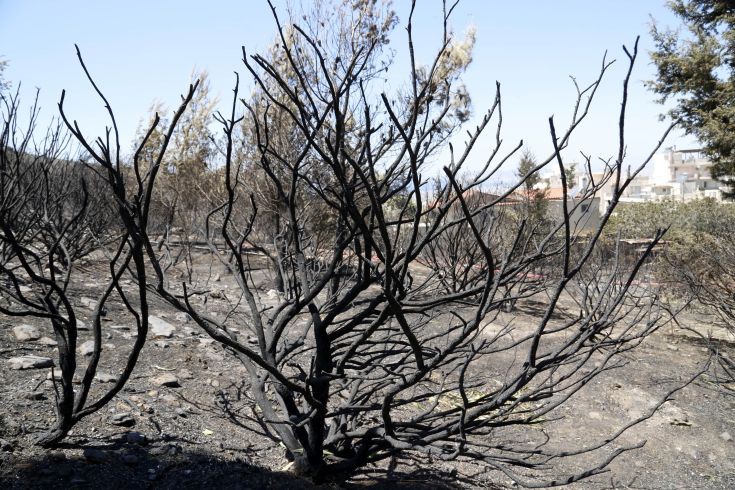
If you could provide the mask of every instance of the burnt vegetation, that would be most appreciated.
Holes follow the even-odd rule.
[[[672,317],[653,285],[638,278],[654,263],[651,256],[666,230],[656,230],[644,249],[630,261],[605,231],[624,190],[648,162],[626,162],[625,123],[628,85],[638,53],[637,42],[622,53],[629,70],[622,83],[618,154],[605,162],[603,177],[595,180],[587,157],[586,185],[571,199],[564,151],[588,114],[598,88],[613,61],[603,58],[597,77],[578,89],[569,121],[548,120],[550,150],[521,173],[513,185],[494,189],[498,173],[520,157],[524,142],[504,143],[501,87],[477,126],[465,128],[471,105],[460,78],[471,57],[471,40],[454,37],[449,26],[453,5],[444,5],[440,47],[425,65],[415,60],[411,9],[404,38],[408,64],[396,73],[405,83],[392,93],[379,75],[389,67],[388,36],[398,21],[393,12],[369,1],[340,9],[328,37],[313,16],[287,22],[272,8],[277,34],[272,50],[261,55],[243,51],[244,75],[235,78],[232,98],[212,114],[204,152],[173,151],[181,158],[210,159],[197,167],[173,166],[169,155],[201,86],[194,82],[169,120],[154,115],[129,156],[124,150],[112,107],[79,53],[79,60],[93,90],[108,110],[110,125],[98,136],[83,133],[60,97],[58,122],[43,135],[36,126],[36,109],[26,127],[20,128],[19,95],[3,91],[0,160],[0,309],[4,315],[39,318],[53,328],[57,347],[55,387],[57,424],[37,439],[42,446],[58,446],[75,424],[113,400],[133,373],[148,335],[151,297],[186,315],[246,368],[247,400],[268,432],[285,446],[293,471],[319,479],[346,473],[407,452],[445,460],[472,459],[528,487],[573,482],[603,471],[614,458],[643,444],[622,444],[621,435],[653,414],[683,383],[647,411],[588,446],[566,447],[538,438],[536,428],[559,415],[560,408],[595,377],[622,365],[622,354],[635,348]],[[90,397],[103,350],[104,316],[115,304],[137,333],[119,377],[98,396]],[[80,326],[70,294],[79,268],[90,261],[104,263],[107,284],[98,291],[90,325]],[[529,183],[544,168],[556,168],[564,188],[560,219],[541,219],[535,201],[528,205]],[[612,181],[612,200],[595,229],[583,229],[572,216]],[[205,301],[214,268],[233,280],[238,290],[228,292],[228,314],[211,314]],[[537,304],[534,324],[522,326],[502,322],[500,315],[523,304]],[[563,476],[556,471],[557,462],[590,454],[595,463]],[[90,329],[95,350],[83,363],[76,353],[79,328]],[[253,82],[252,95],[244,96],[241,77]],[[196,255],[209,257],[210,267],[197,267]],[[671,128],[650,148],[653,155]],[[717,310],[731,319],[731,307]]]

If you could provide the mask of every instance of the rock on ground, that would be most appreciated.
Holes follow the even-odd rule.
[[[52,358],[43,357],[32,355],[28,355],[24,356],[14,357],[8,360],[8,364],[11,370],[38,369],[52,367],[54,364]]]
[[[184,312],[177,312],[174,316],[174,317],[177,322],[184,323],[188,323],[191,319],[191,318],[188,313]]]
[[[97,301],[91,298],[86,297],[82,297],[80,300],[80,304],[90,309],[94,309],[96,305]]]
[[[149,316],[149,320],[150,330],[152,337],[157,338],[169,338],[173,335],[175,331],[175,327],[161,318],[154,316]]]
[[[49,337],[43,336],[45,337],[42,337],[36,341],[37,344],[45,346],[54,347],[58,345],[57,341]]]
[[[93,340],[89,340],[80,345],[77,350],[78,350],[79,354],[86,356],[92,355],[94,351],[94,342]]]
[[[116,381],[117,381],[117,377],[114,375],[107,373],[102,372],[98,372],[95,376],[95,378],[98,382],[105,383],[112,383]]]
[[[106,451],[94,448],[85,448],[83,454],[85,459],[90,462],[95,463],[105,463],[109,461],[110,457],[109,453]]]
[[[16,340],[21,341],[37,340],[37,339],[41,338],[41,334],[40,330],[36,327],[31,325],[23,324],[13,328],[13,332]]]
[[[122,413],[117,413],[112,415],[109,420],[112,425],[128,427],[135,425],[135,419],[130,413],[124,412],[120,412]]]
[[[159,386],[174,387],[179,387],[180,385],[178,378],[174,375],[169,373],[165,373],[158,376],[152,379],[153,383]]]

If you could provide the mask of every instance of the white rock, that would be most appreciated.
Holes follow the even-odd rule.
[[[151,335],[155,338],[169,338],[173,335],[175,331],[175,327],[161,318],[154,316],[149,316],[148,320],[149,322]]]
[[[53,347],[58,345],[57,341],[49,337],[43,337],[39,339],[38,339],[36,343],[42,345],[46,346]]]
[[[725,441],[728,442],[732,440],[732,436],[727,432],[723,432],[720,434],[720,438]]]
[[[160,386],[173,387],[179,387],[180,385],[178,378],[174,375],[169,373],[164,373],[152,379],[153,383]]]
[[[93,299],[86,297],[81,297],[79,301],[81,305],[82,305],[90,309],[94,309],[96,305],[97,301]]]
[[[8,359],[9,368],[14,370],[37,369],[52,367],[54,364],[52,359],[33,355],[28,355],[24,356],[16,357]]]
[[[31,325],[23,324],[13,328],[13,332],[16,340],[21,341],[36,340],[40,338],[41,334],[40,330],[36,327]]]
[[[81,355],[86,356],[92,355],[94,351],[94,342],[93,340],[89,340],[78,346],[77,350]]]
[[[98,372],[95,376],[95,380],[102,383],[113,383],[117,380],[116,376],[108,373]]]

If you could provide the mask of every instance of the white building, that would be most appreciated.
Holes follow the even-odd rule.
[[[620,198],[620,203],[631,203],[666,200],[687,201],[705,198],[712,198],[719,201],[723,199],[723,192],[728,186],[713,179],[710,172],[712,164],[704,155],[701,150],[677,150],[670,148],[653,156],[649,175],[640,174],[633,180]],[[612,188],[614,184],[611,179],[600,189],[600,214],[605,212],[612,196]],[[601,173],[593,173],[593,179],[597,180],[602,177]]]
[[[654,155],[649,185],[647,190],[651,200],[669,199],[685,201],[707,197],[722,200],[722,191],[727,187],[712,178],[710,171],[712,164],[703,154],[701,150],[676,150],[669,148],[665,152]]]

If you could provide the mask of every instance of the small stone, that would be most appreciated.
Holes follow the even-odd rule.
[[[89,325],[85,322],[79,319],[77,319],[77,330],[82,331],[86,331],[90,330]]]
[[[89,356],[93,354],[95,348],[95,344],[93,340],[89,340],[80,345],[77,349],[77,350],[81,355],[85,356]]]
[[[168,342],[164,341],[155,341],[154,344],[157,347],[162,348],[164,349],[169,347],[170,345]]]
[[[159,386],[172,387],[170,388],[181,387],[178,379],[175,375],[168,373],[164,373],[152,379],[153,383]]]
[[[104,383],[113,383],[117,381],[117,377],[116,376],[109,373],[99,372],[95,375],[95,379],[99,382]]]
[[[8,364],[11,370],[39,369],[48,368],[54,366],[53,360],[49,358],[32,355],[28,355],[24,356],[16,357],[8,359]]]
[[[81,297],[79,301],[81,305],[93,310],[96,306],[97,301],[93,299],[86,297]]]
[[[31,325],[23,324],[13,328],[13,332],[16,340],[21,341],[37,340],[37,339],[41,338],[41,334],[40,330],[36,327]]]
[[[44,337],[39,338],[36,342],[37,344],[50,347],[54,347],[58,345],[57,341],[49,337],[44,336]]]
[[[210,338],[200,338],[199,341],[201,346],[206,346],[210,345],[214,343],[214,339]]]
[[[126,441],[131,444],[143,445],[147,443],[147,437],[143,434],[139,432],[130,432],[126,434]]]
[[[671,344],[667,344],[667,349],[673,351],[678,351],[679,349],[678,347]]]
[[[125,465],[135,465],[139,463],[140,462],[140,458],[135,454],[131,453],[126,453],[122,454],[121,459]]]
[[[174,319],[178,322],[183,323],[188,323],[191,319],[190,315],[188,313],[184,312],[179,312],[174,315]]]
[[[176,397],[172,395],[168,394],[161,396],[161,400],[170,405],[177,406],[179,405],[179,399]]]
[[[699,459],[699,454],[697,450],[693,448],[686,448],[684,451],[688,456],[695,460]]]
[[[175,327],[161,318],[154,316],[149,316],[148,319],[151,331],[152,338],[169,338],[173,335],[175,331]]]
[[[128,427],[134,426],[136,422],[134,418],[131,414],[124,412],[120,412],[122,413],[118,413],[111,415],[110,422],[112,425]]]
[[[110,343],[107,343],[103,344],[103,349],[109,350],[113,350],[117,347],[114,344]]]
[[[0,438],[0,451],[7,452],[11,452],[15,449],[14,448],[13,444],[6,440]]]
[[[722,432],[719,437],[723,440],[727,442],[732,441],[732,437],[729,433],[725,431],[726,432]]]
[[[600,420],[602,419],[602,415],[598,412],[596,411],[591,411],[588,413],[588,417],[591,419],[596,420]]]
[[[213,282],[220,282],[221,280],[221,276],[220,274],[216,274],[213,278]]]
[[[147,392],[147,395],[151,397],[157,397],[159,393],[157,390],[151,390]]]
[[[63,462],[67,461],[67,458],[65,453],[58,451],[60,452],[53,452],[48,455],[49,460],[55,463]]]
[[[99,449],[91,448],[85,448],[83,454],[85,459],[90,462],[99,464],[108,462],[110,458],[109,454],[105,451]]]
[[[218,387],[220,386],[220,382],[217,380],[212,380],[210,384],[214,387]]]
[[[181,416],[179,417],[185,418],[189,415],[188,414],[186,410],[182,408],[176,408],[175,411],[176,415]]]
[[[46,395],[42,392],[38,392],[32,391],[34,392],[29,392],[25,394],[25,398],[28,400],[34,401],[38,401],[47,399]]]
[[[179,378],[180,379],[189,380],[194,378],[194,376],[192,372],[187,369],[180,369],[177,374]]]
[[[111,325],[110,328],[114,330],[121,330],[125,331],[130,330],[130,327],[127,325]]]

